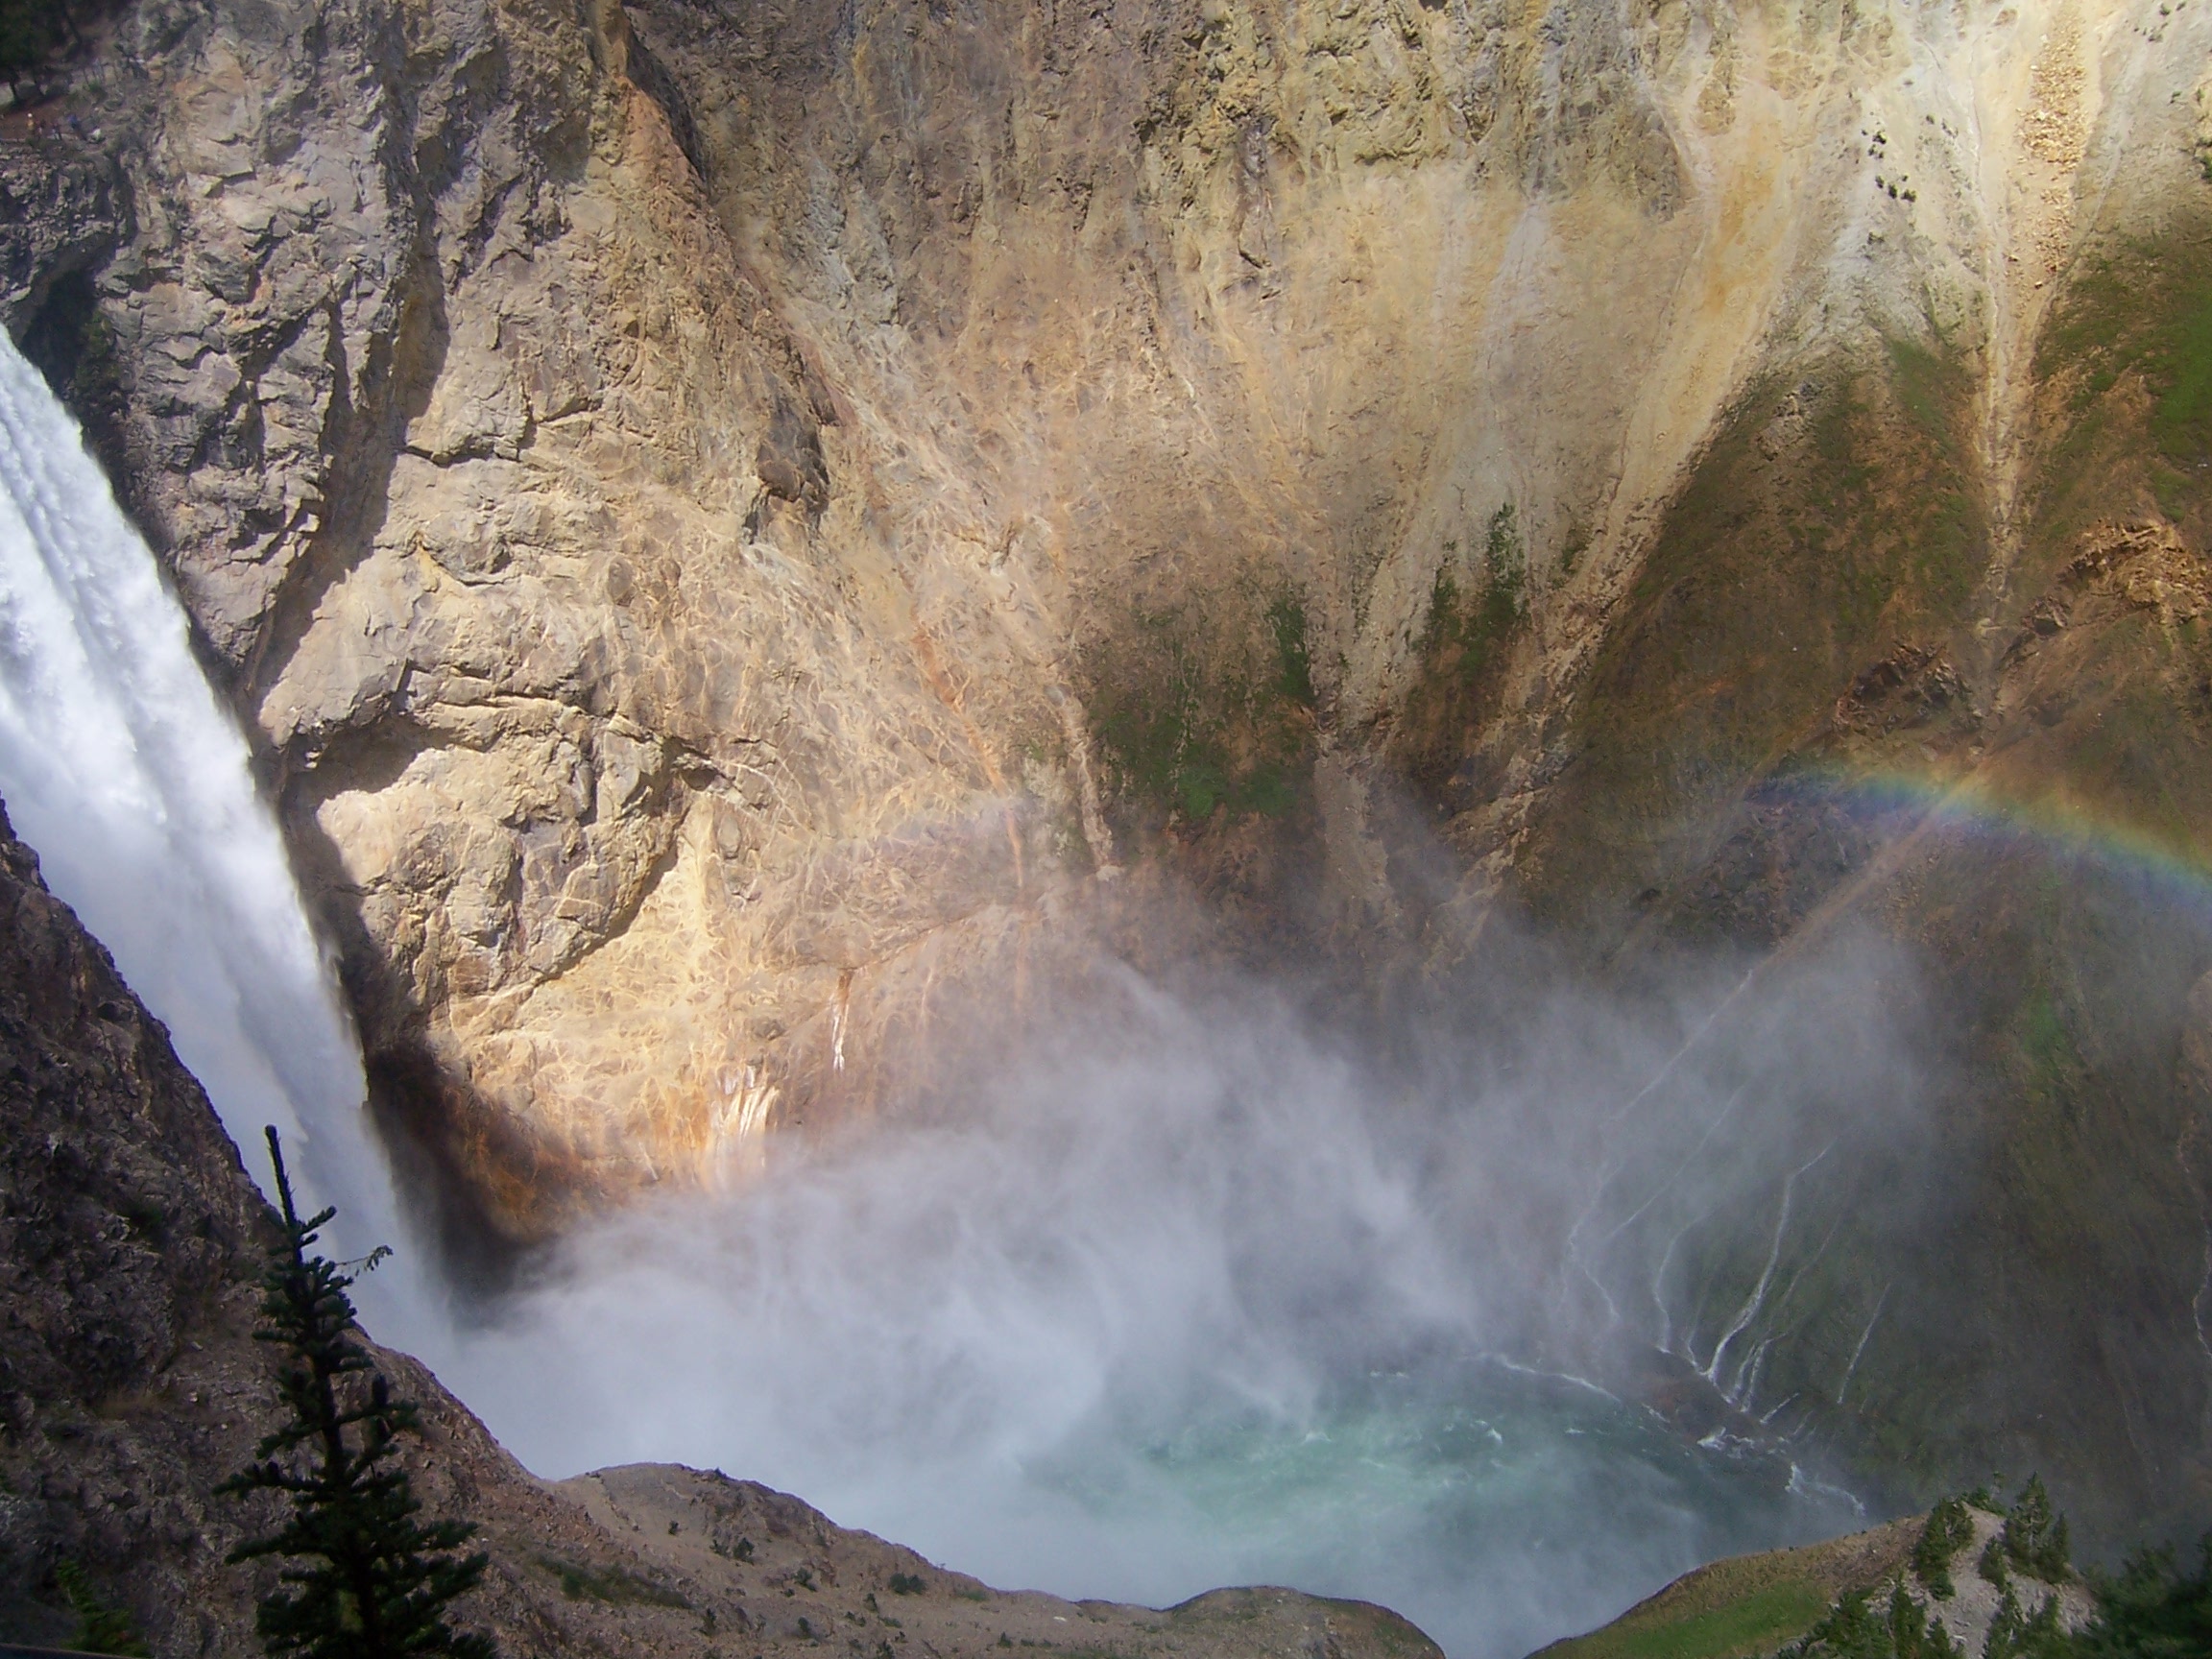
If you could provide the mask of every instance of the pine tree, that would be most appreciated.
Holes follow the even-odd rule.
[[[350,1334],[358,1329],[347,1290],[354,1281],[334,1262],[309,1251],[335,1212],[327,1208],[304,1220],[299,1217],[275,1128],[267,1130],[285,1234],[263,1279],[262,1324],[255,1335],[287,1351],[278,1391],[289,1419],[258,1444],[254,1462],[217,1489],[242,1497],[266,1490],[289,1495],[293,1513],[281,1530],[242,1544],[228,1558],[233,1564],[272,1556],[288,1558],[279,1587],[258,1605],[257,1628],[270,1654],[313,1659],[395,1659],[421,1654],[496,1659],[488,1637],[452,1632],[441,1610],[481,1579],[487,1556],[450,1554],[475,1531],[474,1524],[416,1521],[421,1509],[404,1470],[389,1465],[398,1434],[420,1431],[416,1406],[391,1399],[386,1382]]]
[[[1962,1650],[1951,1635],[1942,1619],[1911,1595],[1901,1577],[1892,1587],[1889,1613],[1890,1648],[1896,1659],[1963,1659]]]
[[[1838,1597],[1827,1615],[1799,1640],[1780,1649],[1777,1659],[1894,1659],[1890,1623],[1868,1608],[1868,1592],[1861,1589]]]
[[[1912,1566],[1915,1576],[1937,1599],[1948,1599],[1956,1594],[1956,1587],[1949,1571],[1952,1558],[1973,1539],[1973,1525],[1966,1501],[1955,1497],[1944,1499],[1934,1506],[1914,1550]]]
[[[2053,1583],[2061,1583],[2071,1576],[2068,1527],[2064,1517],[2056,1513],[2039,1477],[2031,1476],[2005,1522],[2001,1536],[2006,1554],[2012,1565],[2030,1575]]]
[[[83,39],[75,15],[87,10],[79,0],[0,0],[0,74],[35,67],[65,47],[76,45]]]
[[[1978,1559],[1977,1570],[1981,1576],[2001,1590],[2008,1589],[2010,1576],[2002,1532],[1990,1538]]]
[[[83,1568],[72,1560],[62,1560],[55,1569],[55,1579],[79,1622],[72,1645],[77,1651],[118,1656],[122,1659],[145,1659],[149,1651],[129,1615],[109,1604],[100,1596]]]
[[[2212,1650],[2212,1532],[2202,1540],[2197,1571],[2193,1575],[2178,1567],[2172,1549],[2138,1550],[2116,1578],[2097,1578],[2098,1615],[2076,1644],[2083,1659],[2197,1659]]]
[[[1983,1659],[2072,1659],[2075,1647],[2059,1623],[2060,1607],[2056,1596],[2047,1595],[2033,1615],[2023,1612],[2013,1587],[2008,1586],[1992,1618],[1984,1643]]]

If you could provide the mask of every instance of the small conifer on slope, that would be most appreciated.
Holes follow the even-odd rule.
[[[1969,1507],[1963,1499],[1950,1496],[1934,1506],[1911,1556],[1912,1573],[1933,1597],[1940,1600],[1951,1599],[1957,1591],[1949,1570],[1952,1559],[1972,1541],[1974,1529]]]
[[[451,1654],[456,1659],[496,1659],[488,1637],[452,1632],[442,1610],[481,1579],[487,1556],[450,1553],[475,1531],[473,1524],[417,1521],[421,1509],[404,1470],[389,1463],[398,1434],[419,1431],[416,1406],[390,1399],[387,1384],[351,1334],[358,1328],[347,1290],[354,1281],[338,1264],[309,1251],[335,1212],[327,1208],[303,1221],[298,1214],[275,1128],[267,1130],[285,1232],[263,1279],[262,1324],[255,1335],[287,1351],[278,1392],[289,1418],[257,1445],[254,1462],[217,1489],[242,1497],[267,1490],[289,1496],[292,1515],[281,1530],[242,1544],[228,1558],[234,1563],[271,1556],[287,1558],[278,1588],[260,1602],[256,1623],[268,1652],[285,1659],[374,1659]]]
[[[2004,1550],[2012,1566],[2031,1576],[2055,1584],[2063,1583],[2071,1576],[2070,1547],[2066,1517],[2056,1513],[2038,1476],[2032,1476],[2005,1520],[2001,1534]]]
[[[1848,1592],[1835,1601],[1828,1614],[1801,1639],[1780,1649],[1775,1659],[1966,1659],[1939,1618],[1931,1618],[1926,1608],[1899,1581],[1893,1586],[1886,1611],[1871,1607],[1869,1591]]]
[[[2136,1551],[2118,1576],[2098,1580],[2099,1614],[2076,1641],[2076,1652],[2083,1659],[2200,1659],[2212,1652],[2212,1532],[2200,1542],[2197,1571],[2192,1575],[2178,1566],[2172,1549],[2149,1548]]]

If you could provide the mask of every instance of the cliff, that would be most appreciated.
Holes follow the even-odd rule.
[[[2206,13],[2161,0],[1514,7],[1483,0],[733,1],[148,0],[110,18],[54,98],[8,117],[9,321],[83,414],[265,748],[301,866],[342,950],[379,1094],[510,1237],[541,1237],[580,1205],[751,1162],[766,1136],[895,1106],[950,1014],[1143,921],[1124,895],[1172,868],[1262,956],[1287,939],[1431,974],[1479,974],[1493,917],[1530,917],[1610,974],[1658,970],[1676,950],[1799,953],[1864,928],[1910,950],[1936,991],[1897,993],[1943,1042],[1913,1167],[1855,1143],[1770,1255],[1771,1188],[1722,1215],[1684,1267],[1683,1310],[1788,1276],[1723,1383],[1910,1495],[1996,1456],[2054,1470],[2082,1513],[2205,1503],[2201,1010],[2207,700]]]
[[[109,1605],[126,1611],[158,1655],[257,1653],[252,1602],[273,1584],[276,1566],[227,1567],[227,1551],[264,1520],[211,1488],[244,1463],[276,1416],[273,1352],[252,1339],[259,1272],[276,1226],[200,1090],[100,949],[39,882],[36,861],[0,820],[0,1641],[65,1646],[76,1632],[53,1574],[72,1562]],[[1211,1653],[1254,1658],[1294,1643],[1332,1655],[1435,1656],[1437,1649],[1410,1625],[1381,1609],[1274,1591],[1222,1591],[1168,1613],[994,1591],[868,1535],[837,1527],[798,1500],[719,1475],[648,1465],[549,1487],[528,1475],[424,1369],[401,1354],[374,1352],[400,1397],[420,1402],[424,1432],[407,1454],[416,1492],[432,1514],[475,1520],[492,1565],[458,1622],[493,1633],[505,1654],[666,1654],[800,1651],[862,1631],[894,1653],[980,1654],[998,1646]]]

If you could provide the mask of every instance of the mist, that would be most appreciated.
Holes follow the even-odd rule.
[[[517,1286],[487,1301],[439,1282],[429,1230],[408,1231],[366,1115],[355,1046],[237,731],[198,671],[181,613],[60,406],[12,346],[0,350],[0,793],[48,873],[173,1036],[258,1176],[260,1125],[284,1125],[311,1196],[340,1203],[339,1252],[391,1240],[402,1254],[359,1287],[369,1329],[420,1354],[531,1468],[555,1478],[626,1460],[676,1460],[764,1480],[1001,1586],[1166,1603],[1221,1584],[1269,1582],[1389,1603],[1465,1659],[1503,1659],[1599,1621],[1712,1556],[1849,1529],[1869,1511],[1823,1461],[1821,1431],[1879,1331],[1890,1281],[1877,1238],[1899,1209],[1932,1201],[1919,1151],[1929,1059],[1912,963],[1866,937],[1813,933],[1774,958],[1654,957],[1633,980],[1595,981],[1498,923],[1462,971],[1415,992],[1363,995],[1193,968],[1148,977],[1102,954],[1082,987],[1011,1017],[977,1001],[961,1022],[956,1084],[841,1139],[780,1138],[763,1171],[637,1207],[567,1237]]]
[[[1025,1032],[984,1032],[964,1108],[774,1157],[767,1173],[726,1193],[650,1202],[565,1240],[533,1285],[489,1309],[439,1361],[441,1374],[531,1468],[554,1477],[629,1461],[680,1461],[760,1479],[998,1585],[1165,1604],[1224,1583],[1267,1582],[1386,1602],[1465,1659],[1514,1655],[1608,1618],[1686,1569],[1722,1553],[1831,1535],[1870,1520],[1757,1374],[1838,1202],[1911,1136],[1916,1083],[1910,965],[1864,940],[1788,962],[1678,964],[1634,996],[1578,987],[1503,936],[1466,986],[1375,1028],[1316,1019],[1309,998],[1233,976],[1165,986],[1124,969]],[[1751,1283],[1681,1248],[1701,1222],[1752,1231]],[[1652,1356],[1670,1348],[1672,1373],[1707,1398],[1671,1418],[1639,1398]]]

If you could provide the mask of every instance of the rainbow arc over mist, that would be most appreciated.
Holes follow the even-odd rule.
[[[1841,806],[1868,823],[1890,820],[1905,833],[1934,832],[1949,839],[1994,843],[2011,851],[2038,854],[2055,862],[2083,866],[2146,887],[2148,896],[2181,899],[2212,911],[2212,851],[2129,823],[2101,805],[2056,790],[2030,793],[2008,788],[1979,774],[1960,776],[1896,768],[1816,767],[1799,770],[1762,788],[1763,795]]]

